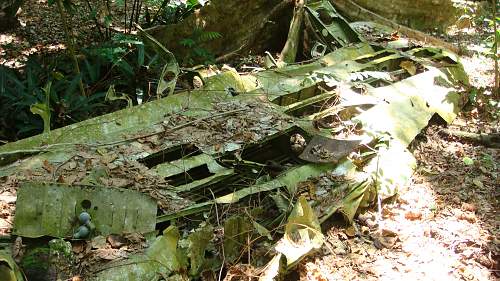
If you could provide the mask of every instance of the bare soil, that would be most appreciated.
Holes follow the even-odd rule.
[[[442,122],[432,122],[409,147],[418,161],[418,167],[411,183],[391,202],[384,202],[380,218],[376,207],[360,215],[351,228],[331,228],[327,233],[327,243],[321,252],[302,261],[298,271],[301,280],[493,280],[498,280],[500,276],[500,218],[499,214],[500,182],[498,175],[500,150],[486,147],[457,138],[447,136],[441,132],[446,125]],[[494,61],[478,51],[480,43],[491,33],[483,25],[475,25],[472,20],[470,28],[455,30],[447,39],[470,50],[461,59],[472,86],[471,93],[477,93],[475,104],[468,104],[449,128],[460,131],[491,134],[500,132],[498,107],[490,107],[489,101],[494,100],[492,90],[494,83]]]

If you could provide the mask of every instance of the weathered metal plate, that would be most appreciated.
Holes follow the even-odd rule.
[[[314,26],[317,30],[316,31],[317,36],[321,38],[325,46],[331,51],[336,49],[334,45],[346,46],[350,44],[360,43],[364,41],[361,35],[356,32],[342,16],[338,13],[330,2],[325,0],[310,3],[306,6],[306,10]]]
[[[95,225],[95,234],[105,235],[114,233],[133,232],[145,233],[155,230],[157,207],[156,201],[146,195],[136,191],[97,186],[70,186],[53,183],[23,183],[17,194],[16,212],[13,233],[20,236],[29,237],[51,236],[58,237],[71,237],[79,226],[78,216],[82,211],[86,211],[90,214]]]
[[[304,150],[299,156],[300,159],[310,162],[315,163],[336,163],[342,158],[348,155],[357,148],[360,144],[362,140],[342,140],[332,139],[316,134]]]

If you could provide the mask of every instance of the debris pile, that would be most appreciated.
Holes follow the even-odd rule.
[[[203,84],[200,88],[172,93],[180,70],[164,47],[150,36],[144,36],[166,59],[159,94],[170,93],[167,97],[69,126],[0,147],[0,204],[12,206],[11,212],[2,218],[1,233],[20,237],[18,261],[28,275],[29,269],[43,275],[64,279],[83,275],[88,280],[186,280],[202,276],[207,279],[226,274],[226,280],[236,280],[238,276],[258,276],[264,280],[270,280],[294,267],[300,259],[323,246],[322,224],[341,217],[344,222],[351,223],[357,212],[394,195],[408,182],[416,163],[407,147],[435,114],[450,123],[461,107],[461,89],[467,85],[467,77],[455,55],[443,49],[419,46],[402,39],[390,32],[370,44],[357,30],[369,30],[372,36],[378,26],[367,22],[350,24],[325,0],[305,6],[306,25],[316,36],[309,52],[313,59],[306,63],[277,62],[267,69],[242,74],[227,66],[217,75],[200,74]],[[20,279],[15,263],[2,254],[0,258]],[[36,245],[34,238],[55,237],[49,244]],[[2,222],[14,223],[12,228]],[[62,264],[74,265],[63,269]],[[395,243],[379,240],[381,244]]]

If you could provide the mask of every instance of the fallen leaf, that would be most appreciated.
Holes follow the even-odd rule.
[[[474,212],[478,209],[477,208],[475,204],[467,203],[463,203],[462,205],[462,209],[465,211]]]
[[[476,217],[475,214],[468,212],[467,213],[461,212],[458,217],[458,219],[465,220],[469,222],[470,223],[474,223],[476,221]]]
[[[86,242],[84,241],[76,241],[72,243],[72,251],[77,254],[83,253],[86,247]]]
[[[127,257],[127,253],[126,252],[121,250],[122,249],[97,249],[95,252],[98,257],[105,260],[114,260],[118,258],[123,258]]]
[[[112,234],[107,237],[107,241],[111,246],[113,248],[119,248],[125,245],[126,245],[127,241],[125,238],[119,235]]]
[[[481,178],[477,178],[473,179],[474,186],[475,185],[480,188],[484,188],[484,186],[481,180],[479,179]]]
[[[415,75],[417,70],[415,64],[413,62],[409,61],[403,61],[400,63],[400,67],[401,67],[407,71],[410,75]]]
[[[59,175],[56,181],[56,182],[61,183],[65,183],[65,180],[63,175]]]
[[[400,39],[400,35],[399,37],[398,31],[394,31],[390,36],[391,36],[391,40],[394,41],[395,41]]]
[[[461,199],[457,196],[453,197],[451,200],[454,204],[458,204],[457,205],[461,203]]]
[[[22,238],[21,237],[17,237],[14,242],[13,246],[12,247],[12,255],[13,259],[17,262],[20,262],[23,256],[25,247],[22,242]]]
[[[106,240],[104,236],[95,236],[91,241],[92,248],[95,249],[105,248],[107,247]]]
[[[389,249],[393,248],[398,239],[398,235],[391,231],[384,231],[384,230],[380,233],[375,233],[371,235],[374,243],[374,246],[379,249],[387,248]]]
[[[54,170],[54,166],[51,164],[50,164],[48,160],[44,160],[43,163],[43,167],[47,172],[52,173]]]
[[[421,219],[422,217],[422,213],[419,211],[409,211],[405,213],[405,218],[409,220],[414,220]]]
[[[144,236],[138,233],[127,233],[129,234],[125,234],[124,236],[130,243],[135,244],[144,242],[145,240]]]
[[[354,237],[356,234],[356,228],[355,230],[354,226],[351,226],[349,227],[344,231],[346,235],[350,237]]]

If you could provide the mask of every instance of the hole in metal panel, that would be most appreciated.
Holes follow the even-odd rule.
[[[185,157],[189,157],[199,155],[202,153],[195,145],[191,144],[184,144],[173,147],[167,149],[150,155],[138,161],[145,165],[149,168],[151,168],[157,165],[162,163],[174,161]]]
[[[82,208],[87,209],[91,208],[92,205],[90,200],[85,199],[85,201],[84,199],[81,203]]]
[[[197,180],[200,180],[211,176],[215,174],[210,172],[207,165],[205,165],[207,164],[196,167],[195,167],[183,173],[178,174],[168,177],[165,178],[169,184],[170,184],[174,186],[179,186],[191,183]]]

